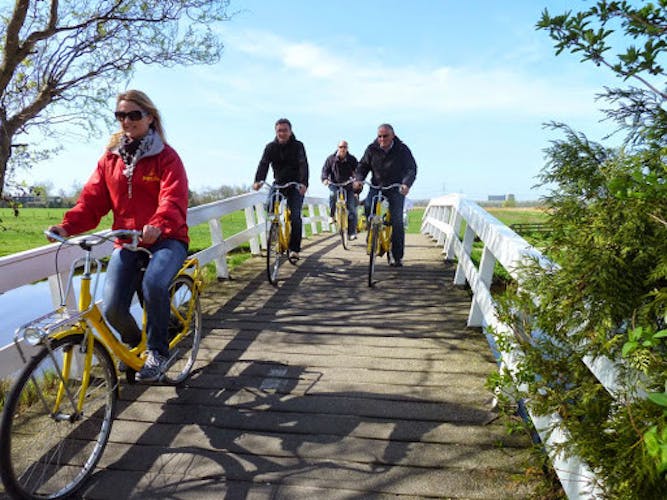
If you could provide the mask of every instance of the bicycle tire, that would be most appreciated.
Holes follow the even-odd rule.
[[[277,285],[278,273],[281,262],[282,254],[280,250],[280,237],[279,232],[280,228],[278,222],[273,222],[270,226],[267,238],[267,277],[270,284]]]
[[[369,232],[368,250],[369,252],[368,280],[368,286],[371,287],[373,286],[373,277],[375,268],[376,258],[378,253],[379,237],[379,231],[380,229],[378,225],[372,222]]]
[[[113,362],[107,350],[97,339],[93,341],[93,362],[83,410],[80,415],[76,413],[69,397],[62,398],[58,414],[52,415],[61,379],[55,373],[52,359],[46,346],[33,356],[17,378],[7,398],[0,422],[0,474],[6,490],[12,497],[30,499],[55,499],[69,497],[81,487],[96,467],[109,439],[118,395],[118,382]],[[51,348],[56,360],[62,361],[66,351],[73,355],[72,367],[67,384],[76,402],[81,390],[81,379],[77,380],[78,367],[83,367],[85,343],[84,334],[74,334],[52,341]]]
[[[167,383],[175,385],[181,383],[188,378],[194,366],[201,341],[202,329],[201,307],[199,293],[192,277],[182,274],[176,276],[169,287],[171,313],[169,326],[170,342],[169,364],[163,375],[163,380]]]
[[[342,245],[345,250],[349,249],[348,221],[348,215],[346,210],[344,207],[338,206],[336,212],[336,221],[339,229],[339,233],[341,238]]]

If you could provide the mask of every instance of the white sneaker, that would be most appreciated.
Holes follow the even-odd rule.
[[[328,222],[329,224],[333,224],[335,222],[333,217],[329,217]]]
[[[355,234],[351,234],[353,235],[349,235],[349,240],[355,240],[357,239],[357,235]]]
[[[164,366],[168,359],[155,350],[149,350],[143,367],[141,369],[136,375],[137,381],[146,383],[158,381],[163,373]]]

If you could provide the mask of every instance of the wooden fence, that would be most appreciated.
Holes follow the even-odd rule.
[[[490,288],[496,262],[506,269],[512,278],[520,282],[520,268],[531,260],[546,268],[557,266],[525,240],[475,203],[457,195],[447,195],[430,201],[423,216],[422,232],[431,236],[442,248],[447,260],[458,260],[454,281],[458,285],[469,284],[473,296],[468,321],[468,326],[483,327],[491,346],[495,350],[495,343],[489,331],[513,335],[509,327],[498,320]],[[590,499],[602,496],[598,478],[582,460],[570,453],[557,452],[557,447],[570,441],[568,433],[563,426],[560,415],[538,416],[528,410],[529,415],[548,452],[554,468],[569,499]],[[592,359],[587,357],[582,360],[610,393],[615,394],[618,367],[615,362],[603,357]],[[516,342],[511,353],[500,353],[499,363],[500,369],[507,368],[511,373],[515,373],[517,363],[523,355],[521,347]],[[477,267],[473,262],[471,256],[473,244],[477,239],[483,246],[481,261]],[[459,236],[464,223],[463,238]]]

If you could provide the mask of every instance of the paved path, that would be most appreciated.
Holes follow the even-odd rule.
[[[377,270],[379,285],[367,288],[367,259],[362,242],[354,241],[351,251],[343,251],[336,237],[326,235],[305,240],[302,259],[296,267],[286,264],[278,288],[267,284],[263,259],[253,258],[234,273],[231,280],[211,285],[205,293],[204,338],[195,374],[183,387],[124,386],[117,420],[100,467],[83,493],[86,498],[268,499],[433,498],[535,498],[534,483],[523,479],[529,443],[524,437],[510,437],[491,411],[491,395],[484,387],[486,376],[496,368],[488,346],[479,330],[465,328],[470,299],[466,291],[452,287],[453,267],[443,264],[441,251],[425,236],[409,235],[404,268],[389,268],[383,260]]]

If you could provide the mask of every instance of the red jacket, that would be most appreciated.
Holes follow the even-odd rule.
[[[65,213],[62,225],[68,234],[77,234],[96,228],[102,217],[111,210],[113,214],[112,229],[131,229],[142,230],[146,224],[158,227],[162,232],[161,237],[180,240],[188,244],[189,240],[186,221],[188,201],[188,180],[182,161],[174,149],[166,145],[156,154],[142,158],[137,163],[132,178],[132,196],[129,195],[128,180],[124,173],[125,165],[118,153],[107,151],[98,162],[97,167],[85,185],[75,207]]]

